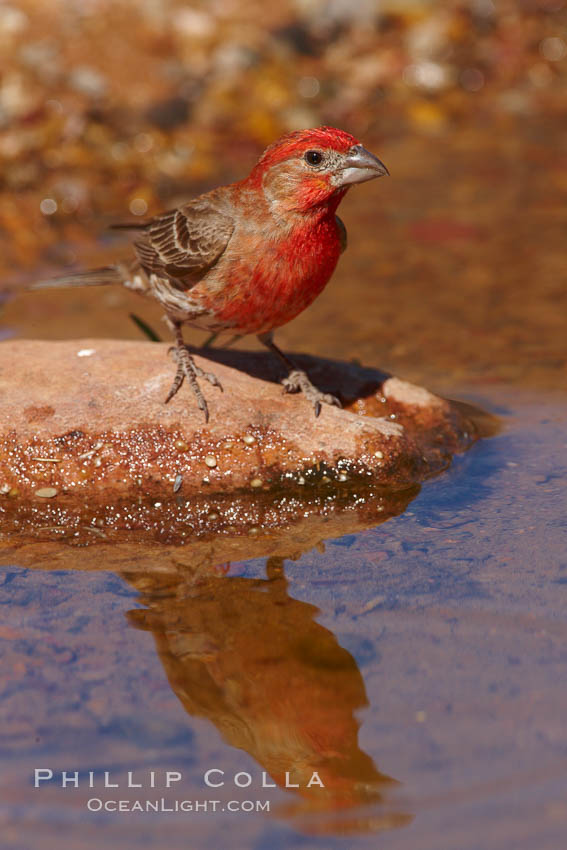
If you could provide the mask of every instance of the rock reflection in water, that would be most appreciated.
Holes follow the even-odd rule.
[[[359,711],[368,705],[365,685],[355,660],[329,629],[317,622],[318,607],[290,596],[284,569],[284,559],[295,559],[327,540],[365,530],[402,513],[420,488],[389,492],[368,486],[350,495],[341,491],[334,500],[309,487],[288,517],[281,509],[283,495],[265,494],[251,500],[242,496],[222,497],[167,503],[140,521],[142,505],[98,506],[95,511],[104,518],[102,535],[88,534],[93,505],[75,506],[75,511],[53,517],[38,509],[19,507],[0,547],[0,561],[38,569],[113,570],[135,587],[145,608],[130,610],[128,617],[133,626],[151,632],[171,687],[189,715],[209,719],[230,746],[246,751],[279,786],[299,785],[275,814],[293,820],[299,831],[319,834],[376,831],[404,825],[412,816],[398,810],[392,797],[397,781],[381,772],[358,744]],[[225,574],[230,563],[266,557],[267,579]],[[164,529],[167,516],[167,543],[158,544],[156,530]],[[219,525],[222,516],[231,516],[231,531]],[[309,782],[315,770],[325,787]],[[200,515],[210,518],[196,535]],[[184,534],[189,526],[195,533],[189,541]]]

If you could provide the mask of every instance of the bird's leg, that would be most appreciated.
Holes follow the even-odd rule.
[[[175,395],[182,385],[185,379],[187,379],[197,399],[198,406],[204,413],[207,423],[209,418],[208,407],[197,380],[199,378],[203,378],[213,385],[218,387],[222,392],[222,387],[217,377],[212,373],[206,372],[196,365],[184,341],[180,322],[171,321],[177,344],[171,349],[177,362],[177,371],[165,402],[167,404]]]
[[[277,356],[282,360],[289,372],[287,376],[282,382],[284,388],[284,392],[292,393],[297,392],[302,392],[308,400],[313,404],[315,416],[319,416],[322,404],[327,404],[342,407],[340,400],[334,396],[330,394],[323,393],[312,384],[307,374],[304,370],[298,368],[275,344],[273,340],[272,332],[258,335],[258,339]]]

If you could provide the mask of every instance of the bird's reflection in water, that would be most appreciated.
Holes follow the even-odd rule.
[[[317,832],[342,832],[385,829],[409,823],[411,816],[387,807],[388,791],[397,782],[379,771],[358,743],[359,723],[355,714],[368,704],[363,678],[352,655],[340,645],[333,633],[316,621],[317,607],[290,597],[281,557],[267,559],[267,580],[207,575],[185,580],[178,574],[127,575],[128,580],[138,588],[144,608],[128,612],[133,625],[152,632],[171,687],[190,715],[205,717],[214,724],[228,744],[248,752],[279,786],[286,787],[286,771],[290,782],[299,784],[294,801],[285,807],[285,813],[311,822],[303,828]],[[315,770],[324,786],[309,783]]]

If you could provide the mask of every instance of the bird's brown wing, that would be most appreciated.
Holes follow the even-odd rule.
[[[141,236],[134,244],[140,263],[146,272],[164,275],[172,280],[181,282],[186,287],[195,284],[202,276],[219,258],[226,248],[234,229],[234,220],[228,204],[216,196],[217,192],[199,197],[176,209],[154,218],[145,225]]]
[[[340,243],[341,251],[342,254],[346,250],[348,242],[347,233],[346,227],[343,222],[338,215],[335,215],[335,220],[337,225]]]

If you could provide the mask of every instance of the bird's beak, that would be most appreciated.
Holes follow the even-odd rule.
[[[337,176],[337,181],[339,186],[347,186],[353,184],[365,182],[381,176],[388,176],[389,172],[385,165],[374,155],[361,145],[355,145],[349,150],[348,154],[343,163],[343,167]]]

